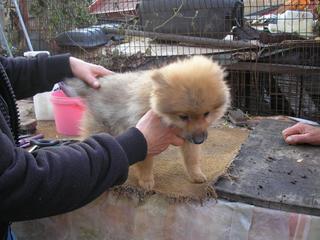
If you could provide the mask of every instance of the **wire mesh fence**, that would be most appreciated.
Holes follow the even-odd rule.
[[[19,8],[28,32],[34,50],[46,50],[53,54],[69,52],[73,55],[91,62],[100,64],[114,71],[125,71],[159,66],[177,58],[181,58],[189,55],[202,54],[211,56],[222,64],[229,73],[228,80],[232,93],[232,105],[252,114],[262,115],[281,114],[303,117],[320,121],[320,91],[319,81],[320,77],[319,6],[318,0],[176,0],[71,0],[67,1],[51,0],[19,0]],[[0,19],[11,49],[15,55],[21,55],[28,48],[13,0],[4,0],[0,6],[3,10]],[[6,54],[5,46],[1,40],[2,53]]]

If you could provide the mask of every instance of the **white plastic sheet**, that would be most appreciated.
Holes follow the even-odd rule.
[[[153,195],[141,201],[135,198],[120,197],[111,193],[107,193],[96,201],[76,211],[58,216],[13,224],[14,231],[19,240],[25,239],[32,240],[44,239],[53,240],[61,239],[76,240],[82,239],[135,240],[208,240],[238,240],[250,239],[261,240],[289,240],[320,239],[320,218],[312,216],[262,208],[240,203],[211,200],[204,203],[173,203],[158,195]]]

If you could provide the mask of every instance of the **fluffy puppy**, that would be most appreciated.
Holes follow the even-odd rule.
[[[186,169],[192,181],[196,183],[206,182],[206,177],[201,170],[200,165],[201,156],[200,151],[200,144],[207,139],[207,128],[214,122],[223,116],[230,103],[230,96],[229,89],[225,82],[225,72],[217,63],[204,56],[195,56],[187,59],[177,61],[161,68],[144,71],[117,73],[100,78],[101,88],[97,90],[91,88],[79,80],[72,80],[66,81],[77,93],[81,97],[85,99],[87,107],[82,123],[83,137],[99,132],[107,132],[113,135],[117,135],[136,124],[141,117],[150,109],[160,116],[164,123],[182,129],[182,137],[187,140],[181,148]],[[153,162],[152,157],[148,157],[143,161],[133,165],[140,186],[148,190],[152,189],[154,185],[154,179],[152,170]]]

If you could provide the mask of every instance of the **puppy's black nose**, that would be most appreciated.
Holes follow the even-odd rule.
[[[206,140],[207,136],[207,132],[200,132],[202,133],[193,134],[192,138],[192,142],[195,144],[201,144]]]

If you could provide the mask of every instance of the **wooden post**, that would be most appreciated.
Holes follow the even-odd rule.
[[[27,29],[29,29],[29,16],[27,2],[24,0],[19,0],[19,4],[21,11],[23,19]]]

